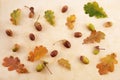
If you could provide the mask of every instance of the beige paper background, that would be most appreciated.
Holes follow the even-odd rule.
[[[118,0],[95,0],[100,4],[98,5],[102,6],[108,15],[108,18],[102,19],[91,18],[87,15],[84,12],[83,8],[84,4],[91,1],[96,1],[94,0],[0,0],[0,80],[120,80],[120,75],[119,77],[120,69],[120,34],[120,1]],[[52,75],[46,70],[43,71],[39,73],[35,71],[35,68],[39,61],[32,63],[28,61],[27,62],[27,58],[29,51],[33,50],[36,45],[43,45],[47,47],[49,51],[48,54],[41,60],[45,60],[49,62],[48,66],[53,73]],[[115,52],[117,55],[118,64],[116,66],[115,64],[115,69],[113,73],[109,73],[106,75],[99,75],[98,70],[96,67],[96,64],[99,63],[99,59],[107,54],[112,54],[110,53]],[[24,63],[30,73],[26,74],[19,74],[15,72],[17,71],[8,71],[7,68],[2,66],[3,58],[10,55],[19,57],[21,61],[21,63]],[[95,25],[96,30],[98,30],[102,31],[106,34],[106,38],[99,43],[91,44],[82,44],[84,38],[86,38],[90,33],[91,32],[86,29],[86,24],[91,23]],[[10,14],[13,10],[19,8],[22,10],[21,20],[19,25],[17,26],[12,25],[9,19],[10,19]],[[48,10],[48,9],[52,10],[55,12],[56,20],[56,26],[54,27],[50,26],[45,20],[43,16],[44,16],[44,11]],[[68,16],[72,14],[75,14],[77,18],[75,23],[75,27],[73,30],[69,30],[65,25],[67,15]],[[68,59],[71,65],[71,71],[69,71],[65,69],[58,65],[57,60],[61,58],[63,58]],[[70,49],[66,49],[59,44],[59,43],[54,46],[53,47],[53,43],[62,39],[67,39],[71,42],[72,46]],[[33,25],[34,21],[35,21],[39,14],[40,14],[40,18],[39,20],[43,26],[43,30],[40,32],[36,31]],[[24,7],[25,5],[28,6],[33,6],[35,9],[35,15],[34,19],[29,19],[28,16],[29,10]],[[97,45],[101,46],[99,47],[105,48],[105,51],[101,51],[99,55],[93,55],[92,52],[93,47]],[[86,65],[82,64],[78,59],[80,55],[84,55],[88,57],[90,61],[90,64]],[[20,51],[14,54],[11,50],[13,46],[16,42],[17,43],[21,45]],[[49,54],[53,49],[58,49],[59,53],[55,58],[51,58]],[[105,28],[103,27],[103,23],[107,21],[112,21],[114,25],[110,28]],[[83,33],[82,37],[77,39],[72,36],[75,31],[79,31]],[[7,29],[12,29],[14,33],[14,36],[10,38],[5,33],[6,28]],[[64,5],[68,5],[69,9],[65,14],[61,13],[61,7]],[[35,34],[36,38],[36,40],[34,41],[30,41],[28,36],[31,32]]]

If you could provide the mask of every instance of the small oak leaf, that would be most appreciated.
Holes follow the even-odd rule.
[[[108,73],[109,72],[113,72],[114,70],[114,64],[117,64],[119,62],[114,58],[116,58],[116,54],[115,53],[111,53],[113,54],[108,55],[105,57],[100,59],[101,62],[95,66],[100,70],[98,71],[100,75],[103,75]]]
[[[45,56],[48,51],[47,48],[41,45],[42,46],[36,46],[34,50],[35,51],[32,51],[30,52],[28,57],[28,61],[32,61],[31,62],[38,60],[44,56]]]
[[[20,19],[21,9],[15,9],[17,10],[13,10],[13,12],[9,15],[11,16],[10,21],[11,21],[13,25],[18,25]]]
[[[68,60],[67,60],[63,58],[62,58],[58,60],[58,64],[64,67],[69,70],[71,70],[71,66]]]
[[[95,30],[91,32],[90,36],[85,39],[84,38],[83,44],[94,43],[94,42],[101,43],[99,42],[103,39],[105,39],[105,34],[104,33],[100,31],[95,31]]]
[[[76,19],[76,16],[74,15],[69,15],[71,16],[67,17],[67,20],[66,24],[68,27],[68,28],[72,30],[74,27],[74,23]]]
[[[44,17],[48,23],[54,26],[55,24],[55,18],[54,11],[50,10],[46,10],[48,11],[45,11],[45,13]]]

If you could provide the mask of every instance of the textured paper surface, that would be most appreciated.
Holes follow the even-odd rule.
[[[120,80],[120,75],[119,77],[120,69],[120,62],[119,64],[120,58],[120,1],[118,0],[96,0],[99,4],[101,6],[102,6],[108,15],[108,18],[101,19],[97,19],[93,17],[91,18],[87,15],[84,12],[83,7],[87,2],[94,1],[94,0],[0,0],[0,80],[80,80],[114,80]],[[45,68],[45,70],[39,73],[35,71],[35,68],[39,61],[33,62],[34,63],[27,61],[27,57],[29,53],[29,51],[33,50],[35,46],[39,46],[37,45],[43,45],[47,47],[49,51],[46,57],[42,58],[42,60],[45,60],[49,62],[48,66],[53,73],[52,76]],[[115,66],[115,71],[106,75],[99,75],[98,70],[95,65],[98,64],[100,58],[112,53],[114,51],[117,55],[118,64],[116,65]],[[21,61],[21,63],[24,63],[30,73],[26,74],[19,74],[15,72],[17,71],[8,71],[7,68],[2,66],[3,60],[3,58],[10,55],[19,57]],[[106,35],[105,40],[103,40],[99,43],[89,44],[81,44],[83,43],[83,39],[85,39],[90,33],[91,32],[86,29],[86,24],[91,23],[95,25],[96,30],[98,30],[103,31]],[[17,26],[12,25],[9,19],[10,19],[10,14],[13,10],[19,8],[23,11],[21,17],[20,24]],[[56,26],[54,27],[50,26],[43,17],[46,10],[52,10],[55,12],[56,20]],[[73,30],[69,30],[65,25],[67,15],[68,16],[72,14],[75,14],[77,18],[75,23],[75,27]],[[65,69],[58,65],[57,60],[61,58],[63,58],[68,59],[71,65],[71,71],[69,71]],[[73,46],[69,49],[64,48],[61,44],[57,44],[53,46],[53,44],[57,41],[62,39],[66,39],[70,41],[72,45]],[[39,20],[43,26],[43,30],[40,32],[36,31],[33,25],[39,14],[40,14],[40,18]],[[29,19],[28,16],[29,10],[24,7],[25,5],[28,6],[33,6],[35,9],[35,16],[33,19]],[[90,64],[86,65],[82,64],[79,60],[79,55],[84,55],[88,57],[90,61]],[[93,55],[92,52],[93,47],[95,46],[98,45],[106,50],[102,51],[101,51],[99,55]],[[20,51],[16,53],[12,52],[11,50],[13,46],[16,42],[17,43],[21,45]],[[53,49],[58,49],[59,53],[55,58],[51,58],[49,54]],[[103,27],[103,23],[107,21],[112,21],[114,25],[110,28],[105,28]],[[10,38],[5,33],[6,28],[7,29],[12,29],[14,33],[14,36]],[[78,31],[82,32],[83,36],[79,38],[78,39],[73,37],[73,33],[75,32]],[[31,32],[35,34],[37,40],[33,41],[29,40],[28,36]],[[61,9],[63,5],[68,5],[68,10],[65,14],[61,13]]]

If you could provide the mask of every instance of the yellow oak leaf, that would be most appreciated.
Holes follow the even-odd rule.
[[[35,51],[32,51],[30,52],[28,57],[28,61],[32,61],[31,62],[38,60],[47,54],[48,51],[47,48],[41,45],[42,46],[36,46],[34,50]]]
[[[107,74],[109,72],[113,72],[114,70],[114,64],[117,64],[119,62],[114,58],[116,58],[116,54],[115,53],[111,53],[113,54],[108,55],[105,57],[100,59],[101,62],[99,64],[98,63],[96,67],[99,69],[99,74],[102,75]]]
[[[11,21],[13,25],[18,25],[20,19],[21,9],[15,9],[17,10],[13,10],[13,12],[9,15],[11,16],[10,21]]]
[[[76,16],[74,15],[69,15],[71,16],[67,17],[67,20],[66,24],[68,27],[68,28],[72,30],[74,27],[74,23],[76,19]]]
[[[69,70],[71,70],[71,66],[68,60],[67,60],[63,58],[62,58],[58,60],[58,64],[64,67]]]

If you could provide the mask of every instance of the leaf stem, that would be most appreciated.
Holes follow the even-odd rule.
[[[29,8],[28,6],[24,6],[24,7]]]
[[[50,69],[49,69],[47,65],[49,63],[45,61],[43,61],[43,63],[46,68],[49,72],[51,75],[52,73]]]
[[[50,69],[49,69],[47,65],[45,65],[46,69],[48,70],[50,74],[53,74]]]
[[[40,16],[41,15],[39,15],[36,21],[37,22],[39,20]]]

